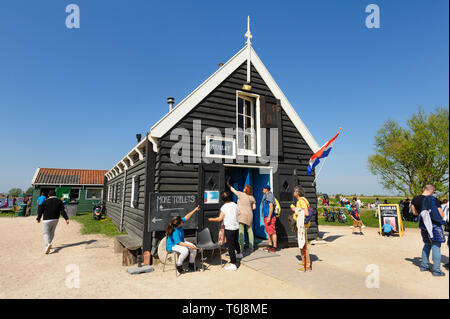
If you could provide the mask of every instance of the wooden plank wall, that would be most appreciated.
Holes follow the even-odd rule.
[[[190,143],[193,143],[193,120],[201,120],[202,131],[209,127],[218,128],[224,137],[226,127],[236,128],[236,90],[241,90],[242,85],[246,80],[246,63],[244,63],[184,118],[173,128],[186,128],[190,133],[191,139]],[[173,145],[179,141],[170,141],[170,131],[158,141],[160,151],[156,156],[154,192],[187,192],[197,193],[199,181],[198,176],[198,163],[194,163],[191,155],[191,163],[185,164],[173,164],[170,158],[170,152]],[[279,167],[282,174],[293,176],[295,168],[298,179],[298,183],[304,187],[308,199],[314,208],[317,200],[315,187],[311,186],[314,176],[306,176],[306,169],[312,152],[286,113],[282,110],[283,157],[279,158]],[[252,87],[251,92],[266,97],[267,101],[276,99],[254,67],[251,66],[251,81]],[[316,238],[318,234],[317,222],[313,221],[308,235],[311,239]],[[290,202],[282,203],[284,213],[290,212],[289,206]],[[295,234],[287,233],[285,237],[295,238]],[[205,145],[205,140],[201,141],[201,150]]]
[[[145,171],[145,158],[136,163],[128,169],[125,185],[125,199],[124,204],[123,227],[128,234],[141,239],[143,238],[144,216],[145,192],[144,194],[146,176]],[[106,201],[106,205],[107,215],[119,230],[120,227],[122,204],[119,199],[116,203],[112,202],[110,197],[110,201]],[[139,194],[138,201],[138,205],[135,209],[131,207],[131,201],[132,177],[139,175],[139,186],[136,190]],[[121,174],[108,181],[104,191],[108,191],[108,187],[118,182],[123,181],[124,177],[124,171]],[[118,194],[118,198],[122,199],[122,194]]]

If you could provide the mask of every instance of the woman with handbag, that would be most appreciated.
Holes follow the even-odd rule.
[[[302,265],[298,270],[304,272],[311,271],[311,265],[309,251],[308,247],[307,232],[310,225],[310,220],[312,216],[310,216],[309,208],[310,206],[308,200],[306,199],[304,189],[300,186],[296,186],[294,189],[294,196],[297,200],[296,206],[291,205],[291,209],[294,213],[294,218],[297,222],[299,247],[301,252],[302,261]]]
[[[230,184],[227,180],[227,184],[230,189],[238,198],[237,202],[238,208],[239,234],[239,246],[242,253],[244,249],[245,235],[245,230],[247,230],[249,245],[249,251],[252,252],[254,248],[254,237],[252,227],[253,212],[256,208],[256,202],[253,196],[253,188],[249,185],[245,185],[243,192],[235,190]]]

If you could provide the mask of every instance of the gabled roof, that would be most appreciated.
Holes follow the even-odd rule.
[[[103,185],[104,181],[104,176],[107,172],[107,170],[99,170],[77,169],[69,169],[47,168],[38,168],[34,176],[32,181],[32,185],[38,185],[42,184],[49,185]]]
[[[268,71],[252,47],[247,45],[235,55],[183,100],[152,127],[150,131],[150,136],[154,138],[160,138],[169,131],[184,117],[205,98],[221,83],[245,62],[250,54],[250,61],[267,85],[276,98],[280,100],[282,107],[301,135],[314,153],[320,148],[315,140],[301,119]]]

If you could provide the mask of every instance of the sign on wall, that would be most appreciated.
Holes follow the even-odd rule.
[[[148,232],[157,231],[166,231],[168,225],[172,218],[176,216],[184,217],[188,213],[192,211],[198,204],[198,197],[196,194],[164,193],[150,193],[150,210],[148,213]],[[197,220],[198,211],[183,225],[183,229],[198,229],[198,224]]]
[[[207,191],[207,189],[204,193],[204,203],[207,204],[218,204],[219,202],[219,191]]]
[[[235,158],[235,138],[225,138],[221,137],[207,136],[206,139],[206,156],[210,157],[231,158]]]
[[[396,235],[402,236],[404,232],[401,215],[400,212],[400,208],[398,204],[380,204],[377,209],[378,209],[380,236],[382,233],[382,226],[385,224],[391,224],[393,227],[393,234]]]

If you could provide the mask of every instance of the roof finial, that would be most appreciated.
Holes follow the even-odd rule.
[[[250,40],[252,37],[250,30],[250,18],[248,15],[247,28],[247,33],[246,31],[245,36],[247,39],[246,44],[249,45],[251,45],[251,40]]]

